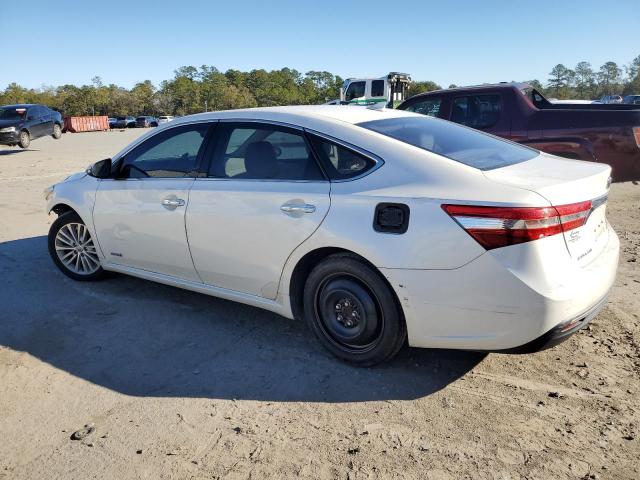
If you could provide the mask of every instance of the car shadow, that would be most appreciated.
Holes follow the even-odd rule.
[[[0,290],[0,345],[28,353],[57,368],[96,384],[127,395],[189,397],[275,401],[342,402],[419,398],[434,393],[464,375],[485,358],[483,353],[405,348],[397,358],[385,365],[367,369],[356,368],[335,360],[318,344],[304,324],[255,308],[118,274],[102,282],[76,282],[61,274],[48,256],[46,237],[41,236],[0,243],[0,274],[4,284]]]
[[[0,150],[0,156],[5,155],[9,155],[32,151],[38,151],[40,150],[26,149],[17,149],[13,150],[7,149],[4,149]]]

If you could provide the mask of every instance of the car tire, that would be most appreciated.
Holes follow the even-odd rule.
[[[314,268],[309,275],[305,284],[303,301],[305,321],[323,346],[339,359],[365,368],[389,360],[396,355],[405,343],[407,335],[406,326],[400,306],[391,288],[376,269],[352,254],[335,254],[328,257]]]
[[[53,128],[52,137],[55,139],[60,139],[62,135],[62,130],[60,125],[56,124],[54,124]]]
[[[106,273],[101,266],[96,244],[93,239],[89,230],[78,214],[72,211],[59,216],[51,225],[48,236],[48,247],[51,258],[56,265],[66,276],[79,281],[93,281],[102,279],[106,277]]]
[[[31,137],[28,131],[26,130],[22,130],[19,135],[19,140],[18,145],[23,149],[25,149],[29,147],[31,141]]]

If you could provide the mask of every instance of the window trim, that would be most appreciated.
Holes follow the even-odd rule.
[[[254,118],[247,119],[243,118],[220,118],[218,123],[234,123],[238,124],[247,123],[252,123],[270,126],[278,127],[297,131],[303,139],[308,150],[323,178],[315,180],[295,179],[258,179],[227,177],[210,177],[209,172],[212,162],[215,160],[214,155],[219,139],[220,138],[213,133],[205,151],[208,156],[208,161],[201,162],[201,176],[197,180],[220,181],[236,181],[259,182],[269,182],[310,183],[325,183],[330,181],[330,180],[306,135],[303,127],[279,121],[258,119]]]
[[[112,177],[108,179],[100,179],[103,180],[127,181],[132,180],[138,181],[161,180],[175,180],[180,179],[191,180],[198,178],[202,175],[202,166],[204,158],[204,154],[208,149],[215,130],[218,124],[218,119],[203,120],[183,123],[165,128],[155,132],[148,137],[144,138],[132,145],[114,159],[112,159]],[[192,175],[181,177],[154,177],[132,178],[126,178],[118,177],[121,171],[125,157],[138,147],[157,136],[173,130],[200,124],[209,124],[202,143],[199,149],[196,160],[196,168],[191,171]]]
[[[369,175],[383,166],[385,162],[382,158],[370,152],[350,143],[327,134],[308,128],[304,128],[305,133],[319,137],[366,157],[370,160],[374,162],[374,166],[360,174],[352,177],[341,179],[332,179],[325,173],[325,174],[331,183],[344,183],[358,180]],[[315,157],[317,157],[315,150],[313,152]],[[318,163],[322,163],[318,157]],[[324,173],[324,167],[322,167],[323,171]]]
[[[471,126],[463,123],[453,122],[473,129],[481,130],[492,128],[499,124],[502,119],[502,113],[504,110],[504,100],[502,94],[498,92],[487,92],[485,93],[468,93],[460,95],[453,96],[451,100],[451,112],[449,116],[449,120],[453,114],[453,109],[455,105],[456,100],[460,98],[478,97],[485,96],[498,96],[499,98],[500,109],[499,114],[497,120],[493,123],[489,125],[483,126]]]

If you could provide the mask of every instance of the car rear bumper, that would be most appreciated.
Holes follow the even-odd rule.
[[[602,252],[589,265],[578,267],[569,259],[564,263],[553,259],[543,264],[522,254],[522,267],[506,267],[497,250],[488,252],[459,268],[448,270],[381,269],[395,290],[403,307],[411,346],[433,348],[448,348],[493,351],[534,351],[557,343],[586,325],[604,306],[606,297],[614,282],[618,263],[619,241],[614,231],[608,226],[608,241]],[[541,249],[549,247],[554,242],[563,242],[561,236],[557,235],[536,241],[541,243]],[[574,320],[581,320],[566,331],[561,330]],[[515,245],[507,248],[516,249],[528,247]]]

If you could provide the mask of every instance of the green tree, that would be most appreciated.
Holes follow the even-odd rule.
[[[577,96],[581,99],[587,99],[596,96],[595,87],[595,75],[589,62],[583,61],[577,64],[575,70],[575,84]]]
[[[622,71],[615,62],[609,61],[600,67],[598,74],[598,79],[600,91],[602,95],[615,94],[620,88],[621,77]]]
[[[415,95],[431,91],[438,90],[442,89],[442,87],[436,83],[432,81],[417,81],[409,84],[406,97],[409,98]]]
[[[566,67],[562,64],[558,64],[550,71],[549,87],[554,96],[559,98],[563,98],[567,95],[570,83],[574,76],[574,72]]]

